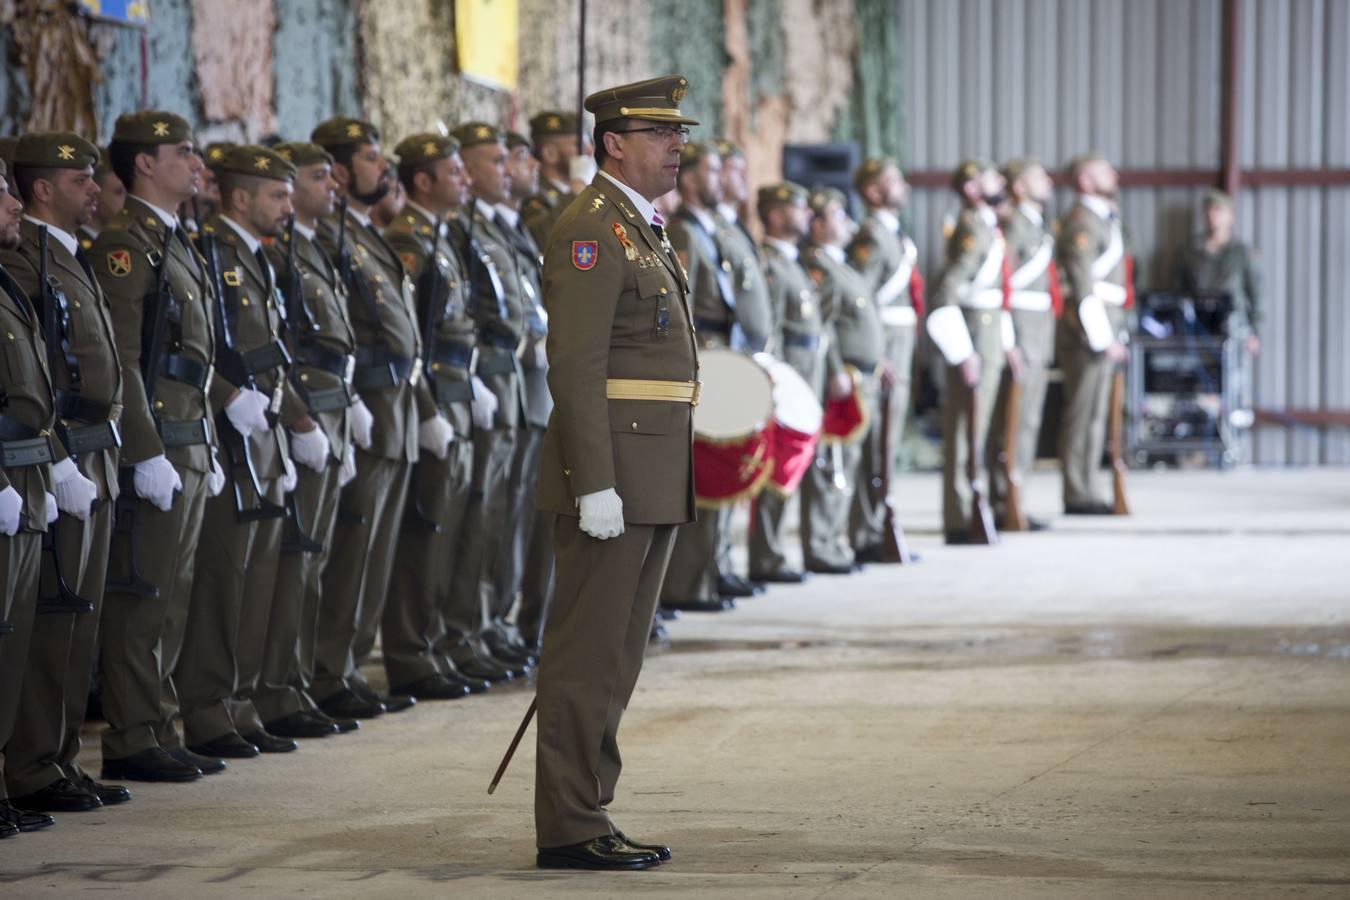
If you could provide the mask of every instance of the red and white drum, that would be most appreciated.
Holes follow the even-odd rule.
[[[794,493],[813,461],[823,422],[823,411],[815,391],[790,364],[761,352],[754,360],[768,372],[773,383],[774,421],[771,430],[771,455],[773,467],[767,487],[785,498]]]
[[[716,348],[700,351],[700,375],[702,382],[698,405],[692,414],[695,437],[693,446],[696,503],[701,507],[716,508],[753,497],[763,488],[773,469],[770,441],[770,430],[774,413],[773,384],[768,373],[749,357],[731,350]]]

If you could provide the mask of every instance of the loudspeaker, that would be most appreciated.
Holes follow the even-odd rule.
[[[859,203],[853,192],[853,173],[860,161],[861,154],[857,143],[785,145],[782,152],[783,178],[811,189],[820,186],[833,187],[843,192],[848,199],[849,212],[856,218],[859,212]]]

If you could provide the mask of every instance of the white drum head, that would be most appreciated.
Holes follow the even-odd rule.
[[[814,390],[791,365],[766,353],[755,355],[755,360],[768,371],[773,383],[772,393],[775,419],[780,426],[807,435],[817,434],[822,428],[823,410]]]
[[[769,375],[749,357],[730,350],[714,348],[699,353],[702,386],[698,406],[693,410],[694,429],[697,436],[714,441],[735,440],[753,435],[766,427],[773,416],[773,386]]]

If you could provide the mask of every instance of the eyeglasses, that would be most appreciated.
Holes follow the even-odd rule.
[[[688,127],[663,125],[653,127],[633,129],[613,132],[619,134],[654,133],[658,140],[667,141],[673,138],[677,138],[682,142],[688,142],[692,132]]]

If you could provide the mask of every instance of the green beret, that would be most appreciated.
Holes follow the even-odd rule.
[[[10,161],[14,166],[27,166],[37,168],[58,168],[81,169],[97,165],[100,155],[97,147],[78,135],[68,132],[27,133],[18,140]]]
[[[837,205],[845,209],[847,205],[847,200],[843,192],[835,188],[820,186],[811,191],[808,203],[815,214],[822,214],[832,205]]]
[[[507,131],[505,138],[508,149],[514,149],[522,146],[528,148],[532,151],[533,147],[530,139],[518,132],[512,131]]]
[[[112,141],[119,143],[150,145],[175,144],[191,140],[192,136],[189,124],[183,117],[164,111],[149,110],[138,112],[124,113],[116,119]]]
[[[530,130],[533,141],[537,143],[540,138],[550,136],[576,136],[578,129],[577,117],[575,113],[559,111],[542,111],[529,120]]]
[[[394,151],[400,165],[413,166],[449,157],[457,153],[460,147],[459,142],[454,138],[436,133],[424,132],[411,135],[399,142]]]
[[[669,75],[653,79],[603,90],[592,94],[584,100],[584,108],[595,115],[596,124],[626,118],[640,119],[672,124],[699,125],[698,121],[683,115],[678,107],[687,92],[688,80],[680,75]]]
[[[110,154],[106,146],[99,148],[99,160],[95,167],[95,174],[96,178],[112,173]]]
[[[1218,189],[1213,188],[1206,191],[1203,198],[1203,205],[1207,207],[1230,207],[1232,204],[1232,197],[1227,193]]]
[[[680,161],[682,166],[695,166],[707,157],[720,155],[716,145],[711,141],[693,141],[685,144],[681,149]]]
[[[311,141],[327,149],[358,144],[372,144],[380,141],[380,131],[372,124],[362,120],[339,116],[327,119],[315,127],[311,135]]]
[[[490,143],[504,142],[504,136],[498,129],[491,125],[481,122],[466,122],[452,130],[452,134],[459,142],[463,149]]]
[[[12,157],[19,138],[8,136],[0,136],[0,177],[8,177],[7,164]]]
[[[233,142],[224,141],[208,143],[204,151],[204,160],[208,168],[215,170],[223,161],[227,153],[239,145]]]
[[[331,165],[334,161],[332,155],[320,145],[307,142],[285,142],[272,148],[277,154],[298,168],[319,163],[326,163]]]
[[[853,179],[855,187],[859,190],[874,181],[885,171],[890,168],[900,169],[898,161],[891,157],[871,157],[863,161],[854,172]]]
[[[809,198],[809,192],[802,186],[789,181],[760,187],[757,196],[759,208],[770,208],[786,205],[808,204]]]
[[[982,160],[966,159],[959,163],[953,172],[951,184],[954,191],[960,193],[964,185],[970,180],[978,177],[982,173],[993,167],[990,163]]]
[[[740,147],[726,138],[722,137],[712,138],[712,143],[716,146],[718,154],[724,158],[735,157],[743,157],[744,155]]]
[[[215,167],[216,173],[251,176],[280,181],[293,182],[296,174],[296,169],[294,165],[272,149],[256,145],[236,145],[226,151],[221,161]]]

